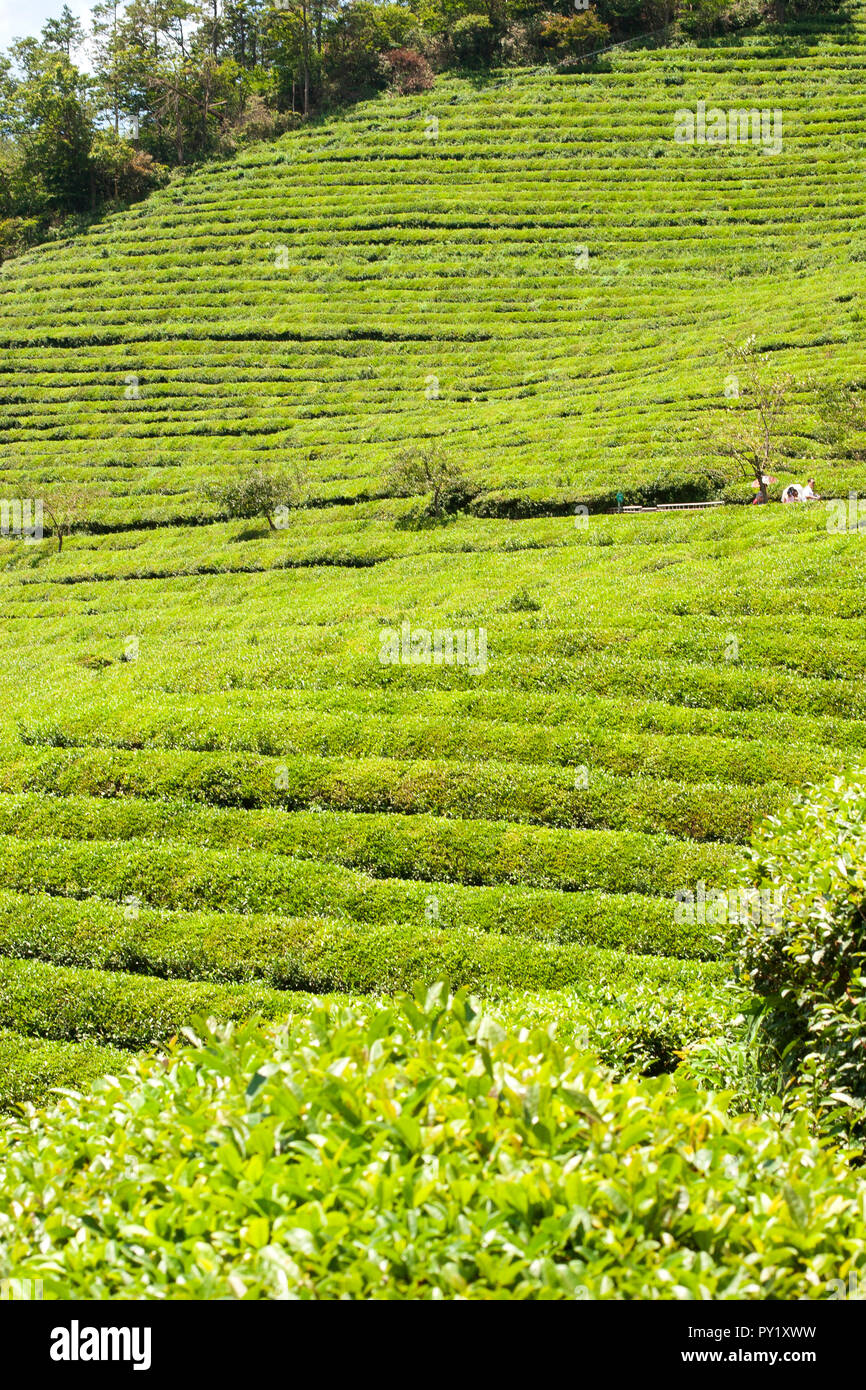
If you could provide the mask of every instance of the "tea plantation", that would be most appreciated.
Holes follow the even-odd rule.
[[[862,383],[866,216],[862,112],[866,10],[703,45],[618,49],[593,73],[503,72],[483,81],[442,76],[424,97],[377,100],[179,178],[138,207],[4,264],[0,278],[2,495],[28,498],[61,481],[95,489],[86,529],[64,543],[0,540],[0,1097],[6,1109],[0,1173],[13,1205],[0,1219],[0,1271],[44,1277],[50,1297],[817,1297],[864,1260],[861,1180],[799,1120],[739,1113],[672,1072],[691,1047],[732,1033],[743,1003],[713,914],[682,911],[682,898],[739,884],[743,845],[803,787],[866,764],[866,550],[859,530],[833,531],[823,505],[611,515],[611,500],[742,492],[718,442],[730,343],[752,334],[793,374]],[[481,489],[469,512],[420,528],[381,480],[399,448],[428,440],[460,460]],[[237,466],[294,462],[308,470],[311,496],[282,529],[226,518],[202,491]],[[673,113],[701,101],[782,109],[783,151],[675,145]],[[814,473],[825,496],[864,488],[864,463],[819,434],[806,395],[788,447],[792,478]],[[426,662],[410,636],[440,630],[486,638],[485,660]],[[408,640],[409,660],[382,661],[384,631]],[[404,1238],[388,1214],[419,1209]],[[61,1213],[51,1192],[72,1169]],[[52,1107],[20,1118],[22,1100]]]
[[[444,75],[421,98],[384,98],[242,154],[232,163],[189,172],[128,213],[109,218],[66,246],[47,245],[4,265],[0,286],[4,487],[49,477],[85,478],[106,488],[98,519],[113,524],[201,521],[197,483],[237,462],[303,457],[313,470],[315,500],[346,503],[373,496],[396,446],[439,438],[488,489],[487,510],[522,499],[554,505],[698,477],[719,463],[714,415],[726,402],[727,344],[754,332],[788,370],[854,380],[861,369],[863,258],[866,254],[861,103],[866,12],[859,7],[776,30],[696,47],[616,49],[591,74],[503,73],[476,81]],[[780,112],[782,146],[677,144],[675,115],[702,102],[720,109],[749,106]],[[824,495],[859,486],[862,472],[808,437],[808,411],[790,448],[815,462]]]

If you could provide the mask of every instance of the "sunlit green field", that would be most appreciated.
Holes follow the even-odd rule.
[[[313,993],[373,994],[444,976],[495,1000],[517,991],[568,990],[549,1007],[621,1061],[638,1045],[641,1067],[666,1070],[675,1050],[732,1009],[715,925],[679,919],[675,893],[735,884],[738,850],[756,819],[782,805],[796,787],[863,760],[866,740],[863,670],[866,555],[860,534],[831,535],[823,506],[590,518],[585,530],[566,517],[524,522],[461,520],[426,532],[402,533],[371,507],[298,514],[297,524],[275,534],[243,522],[189,531],[182,559],[175,530],[76,539],[60,554],[10,549],[3,587],[3,755],[0,770],[0,1023],[11,1062],[3,1080],[9,1097],[110,1063],[98,1048],[140,1049],[167,1039],[202,1011],[225,1017],[296,1012]],[[411,629],[485,630],[488,666],[381,663],[380,633],[408,621]]]
[[[0,540],[0,1029],[6,1102],[88,1077],[172,1036],[196,1015],[281,1017],[322,994],[376,995],[444,976],[503,1003],[525,991],[618,1066],[657,1073],[734,1008],[716,927],[677,912],[676,893],[733,886],[749,829],[799,788],[864,758],[864,541],[829,530],[824,506],[630,516],[594,511],[615,491],[652,496],[725,466],[719,439],[730,343],[753,332],[782,368],[852,383],[862,362],[863,134],[856,121],[863,77],[863,11],[854,14],[705,46],[618,51],[594,74],[502,73],[482,82],[443,76],[424,98],[380,99],[212,167],[188,171],[146,203],[4,265],[0,287],[2,489],[14,498],[75,478],[95,485],[89,528],[63,545]],[[383,495],[382,474],[400,446],[435,439],[483,488],[474,514],[421,530],[405,526],[408,504]],[[201,490],[235,466],[291,461],[310,475],[310,501],[276,534],[257,522],[225,522]],[[700,100],[781,108],[784,149],[684,147],[673,142],[674,112]],[[821,442],[805,395],[785,442],[792,476],[815,470],[825,495],[862,484],[862,464]],[[382,664],[382,632],[412,630],[486,634],[484,664]]]

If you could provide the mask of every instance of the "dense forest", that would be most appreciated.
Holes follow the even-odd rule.
[[[0,258],[8,256],[73,220],[88,217],[109,203],[134,201],[168,178],[172,167],[232,153],[249,140],[271,137],[320,112],[384,89],[406,94],[431,87],[436,71],[494,65],[593,64],[606,47],[637,35],[688,37],[786,18],[814,7],[815,0],[567,0],[409,0],[405,3],[378,3],[372,0],[128,0],[99,0],[86,29],[66,6],[43,27],[40,37],[17,40],[0,59]]]

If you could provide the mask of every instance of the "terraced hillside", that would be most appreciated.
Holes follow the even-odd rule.
[[[401,444],[435,435],[501,498],[530,492],[548,508],[715,463],[708,419],[724,397],[724,338],[754,331],[790,365],[855,378],[860,340],[863,137],[857,126],[863,21],[858,17],[725,46],[618,54],[595,76],[509,75],[485,85],[442,79],[424,100],[382,101],[184,179],[140,208],[4,267],[0,305],[6,495],[67,478],[101,485],[95,532],[63,546],[2,541],[2,721],[0,725],[0,1051],[6,1101],[116,1065],[119,1052],[166,1039],[201,1012],[230,1017],[304,1009],[312,992],[370,993],[445,974],[490,996],[564,988],[538,1008],[570,1017],[616,1063],[658,1071],[729,1007],[715,924],[678,913],[675,893],[733,885],[739,843],[798,786],[862,759],[865,746],[863,538],[829,531],[823,507],[647,516],[549,516],[516,522],[471,515],[424,531],[399,526],[407,504],[378,496],[383,469]],[[216,520],[198,490],[238,462],[300,457],[311,467],[316,502],[281,531]],[[672,113],[702,100],[781,106],[786,126],[783,153],[675,146]],[[486,634],[485,662],[383,662],[383,630],[400,636],[408,630]],[[835,490],[857,485],[859,464],[826,459],[823,472]],[[575,268],[576,244],[589,245],[588,268]]]
[[[862,380],[863,280],[866,234],[862,111],[864,7],[847,14],[702,47],[615,50],[592,74],[508,73],[475,82],[442,76],[424,98],[383,99],[254,149],[221,168],[192,171],[129,213],[107,219],[81,240],[40,249],[5,265],[0,283],[0,422],[4,435],[3,486],[12,489],[46,478],[85,478],[103,485],[102,522],[200,519],[197,484],[238,460],[301,458],[312,468],[317,498],[334,502],[378,495],[383,470],[399,444],[437,437],[495,494],[531,496],[549,507],[697,475],[718,462],[719,408],[726,406],[727,346],[753,332],[792,372]],[[676,112],[711,107],[779,111],[781,146],[677,144]],[[815,458],[821,492],[861,486],[863,464],[834,458],[815,438],[806,408],[787,441],[794,457]]]
[[[559,1005],[626,1053],[641,1036],[651,1069],[726,1007],[715,924],[681,919],[674,893],[732,885],[737,848],[755,818],[781,804],[795,787],[864,757],[864,555],[860,534],[828,535],[823,508],[592,518],[586,531],[564,518],[511,523],[470,519],[408,538],[361,505],[317,514],[318,554],[304,561],[304,529],[240,541],[237,525],[189,532],[187,562],[210,555],[212,572],[171,576],[162,530],[77,540],[56,559],[6,572],[3,588],[4,738],[0,771],[0,1019],[14,1063],[6,1083],[16,1091],[23,1034],[36,1038],[23,1075],[52,1078],[106,1061],[91,1045],[127,1048],[166,1038],[202,1010],[230,1016],[303,1007],[295,991],[375,992],[444,973],[495,998],[515,989],[575,988]],[[487,666],[381,664],[381,631],[409,626],[487,632]],[[376,563],[350,563],[354,547],[377,551]],[[58,1054],[57,1042],[89,1046]]]

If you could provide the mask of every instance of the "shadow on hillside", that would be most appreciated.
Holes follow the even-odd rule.
[[[454,69],[455,74],[469,85],[478,90],[510,85],[517,70],[500,67]]]
[[[230,539],[230,543],[246,542],[264,538],[270,534],[274,534],[268,527],[266,523],[262,525],[247,528]]]
[[[418,504],[394,520],[394,529],[400,531],[424,531],[440,529],[452,525],[456,519],[456,515],[452,513],[442,514],[433,514],[425,504]]]

